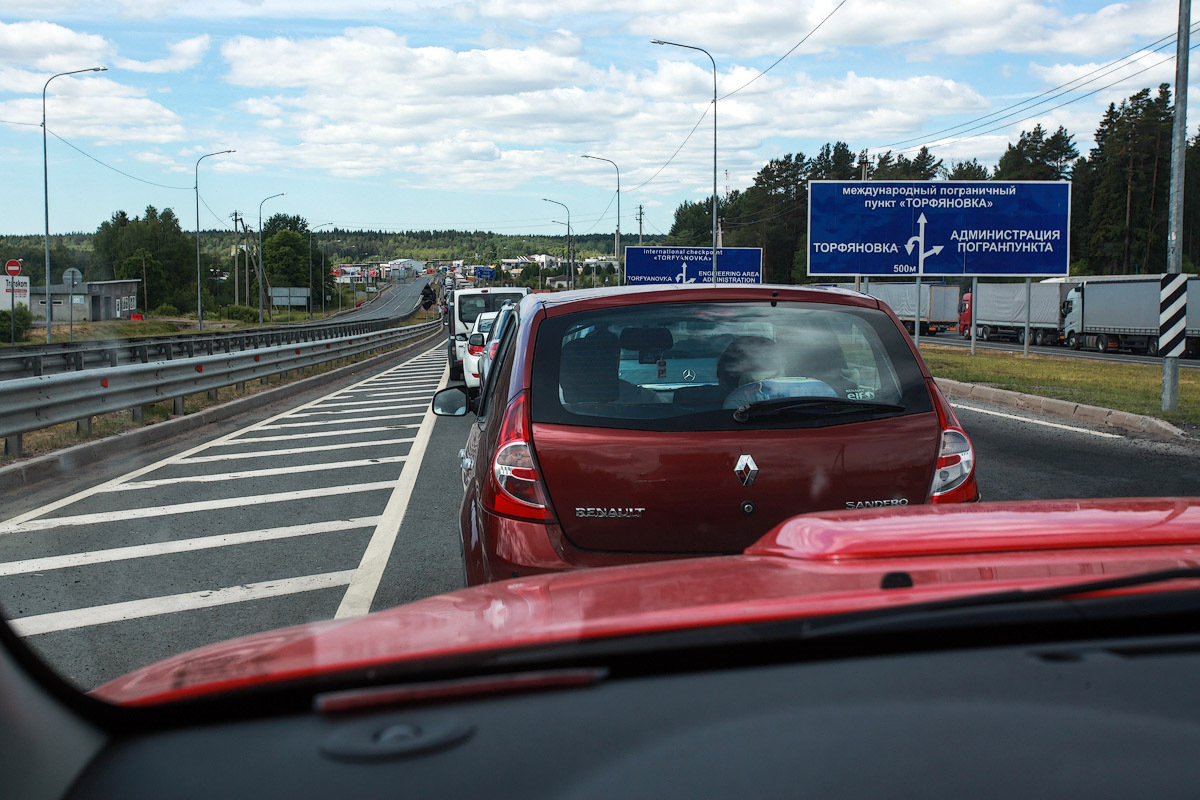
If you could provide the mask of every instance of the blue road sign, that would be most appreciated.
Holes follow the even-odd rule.
[[[626,283],[630,285],[668,283],[712,283],[712,264],[713,252],[711,247],[689,247],[631,246],[626,248]],[[717,283],[762,283],[762,248],[717,248]]]
[[[485,267],[477,266],[474,270],[474,274],[477,279],[484,279],[491,280],[496,278],[496,270],[492,267]]]
[[[812,276],[837,275],[906,276],[930,275],[1005,276],[1065,276],[1069,274],[1070,182],[932,181],[809,181],[808,275]]]

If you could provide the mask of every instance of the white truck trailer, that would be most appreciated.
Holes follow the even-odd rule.
[[[964,318],[959,331],[969,337],[969,315],[973,306],[978,338],[983,341],[1010,339],[1024,345],[1027,319],[1032,343],[1040,346],[1058,343],[1062,338],[1063,303],[1072,287],[1068,282],[1029,283],[1027,307],[1027,286],[1023,283],[980,283],[975,286],[977,292],[964,294]]]
[[[862,286],[861,290],[887,304],[907,328],[910,333],[914,333],[914,320],[919,319],[921,335],[932,335],[945,331],[952,331],[957,327],[960,288],[952,285],[925,283],[920,284],[920,307],[918,312],[916,280],[912,282],[879,282],[871,281]],[[836,284],[840,287],[854,289],[853,284]]]
[[[1157,356],[1158,346],[1161,283],[1159,275],[1120,279],[1091,279],[1070,289],[1065,300],[1063,326],[1065,344],[1074,349],[1093,348],[1101,352],[1125,349]],[[1186,353],[1193,356],[1200,354],[1200,278],[1192,276],[1187,280]]]

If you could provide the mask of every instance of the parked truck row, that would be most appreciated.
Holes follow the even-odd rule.
[[[919,296],[916,282],[879,282],[872,281],[861,284],[858,290],[877,298],[889,306],[912,335],[918,322],[922,336],[955,330],[959,320],[960,290],[958,286],[924,282],[920,284]],[[854,289],[855,285],[851,283],[834,284],[843,289]]]
[[[978,337],[984,341],[1008,339],[1024,344],[1027,320],[1031,343],[1039,345],[1061,344],[1076,350],[1086,348],[1104,352],[1120,350],[1157,355],[1160,307],[1160,276],[1097,277],[1033,283],[1028,286],[1016,283],[976,283],[977,293],[965,292],[960,302],[957,328],[960,335],[969,337],[973,312]],[[1200,278],[1191,275],[1187,282],[1186,343],[1185,356],[1200,357]]]

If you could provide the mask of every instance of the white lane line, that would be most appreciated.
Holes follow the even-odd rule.
[[[143,545],[139,545],[0,563],[0,576],[9,576],[157,556],[321,534],[374,527],[379,519],[378,515],[350,519],[250,531]]]
[[[1085,428],[1039,420],[1028,417],[993,411],[970,406],[952,403],[953,407],[957,409],[1014,420],[1037,425],[1086,434],[1102,438],[1123,438],[1122,435],[1091,430]]]
[[[368,447],[376,447],[410,443],[415,440],[410,437],[360,442],[347,442],[325,445],[232,453],[204,456],[194,456],[174,462],[182,465],[262,457],[267,457]]]
[[[221,446],[232,446],[249,443],[279,442],[334,437],[343,437],[351,435],[411,429],[419,427],[414,423],[383,426],[372,426],[331,431],[314,431],[273,436],[237,438],[226,442]]]
[[[203,457],[189,458],[195,454],[216,446],[223,445],[226,441],[289,416],[295,412],[306,410],[327,398],[323,397],[271,417],[242,429],[236,430],[125,474],[80,491],[9,519],[8,524],[20,523],[46,515],[66,506],[74,504],[101,492],[108,491],[111,487],[175,463],[188,459],[194,464],[206,460],[224,460],[228,458],[244,458],[262,455],[270,456],[330,449],[338,449],[350,447],[375,446],[412,441],[408,439],[397,439],[364,443],[347,443],[321,447],[251,453],[243,453],[211,459]],[[432,351],[427,351],[394,368],[388,372],[400,370],[429,356]],[[379,376],[372,376],[356,385],[360,385]]]
[[[317,427],[339,425],[346,425],[350,423],[357,423],[398,419],[422,416],[422,411],[415,411],[410,413],[365,417],[356,417],[351,420],[342,419],[276,424],[259,429],[260,430],[274,430]],[[346,431],[353,432],[353,430]]]
[[[369,612],[385,569],[396,542],[436,420],[432,410],[427,410],[415,438],[404,466],[351,582],[335,614],[335,619],[363,615]],[[443,373],[442,386],[448,382],[448,370]]]
[[[314,472],[326,473],[332,470],[354,468],[404,462],[408,456],[390,456],[373,459],[362,459],[325,463],[209,474],[130,482],[110,488],[110,492],[128,491],[175,485],[181,483],[202,483],[217,482]]]
[[[132,520],[201,512],[238,507],[250,507],[260,504],[284,502],[390,489],[396,485],[394,481],[373,482],[248,496],[233,497],[168,505],[75,515],[45,519],[35,519],[20,523],[0,523],[0,534],[37,531],[63,527],[124,522]]]
[[[9,624],[19,636],[29,636],[167,614],[200,609],[344,586],[351,580],[353,570],[343,571],[262,582],[147,599],[37,615],[9,620]]]
[[[420,398],[416,403],[403,402],[383,406],[377,409],[365,409],[359,408],[347,410],[336,410],[332,411],[318,410],[309,412],[292,414],[289,418],[301,418],[338,415],[344,416],[371,413],[378,411],[397,411],[412,408],[422,409],[429,404],[428,398]]]
[[[428,397],[429,393],[427,389],[419,392],[409,393],[397,393],[385,399],[354,401],[349,401],[333,403],[326,403],[313,407],[317,410],[368,406],[385,406],[390,403],[394,403],[404,401],[410,401],[417,398],[409,397],[400,397],[399,394],[417,394]]]

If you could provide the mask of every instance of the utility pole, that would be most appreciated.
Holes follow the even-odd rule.
[[[643,220],[643,206],[639,203],[638,210],[638,214],[637,218],[638,222],[638,242],[639,246],[642,246],[643,238],[642,226]]]
[[[240,244],[235,244],[233,277],[234,299],[234,305],[239,305],[239,258],[241,250]],[[231,215],[234,225],[235,234],[240,234],[238,230],[238,212],[235,210]]]

